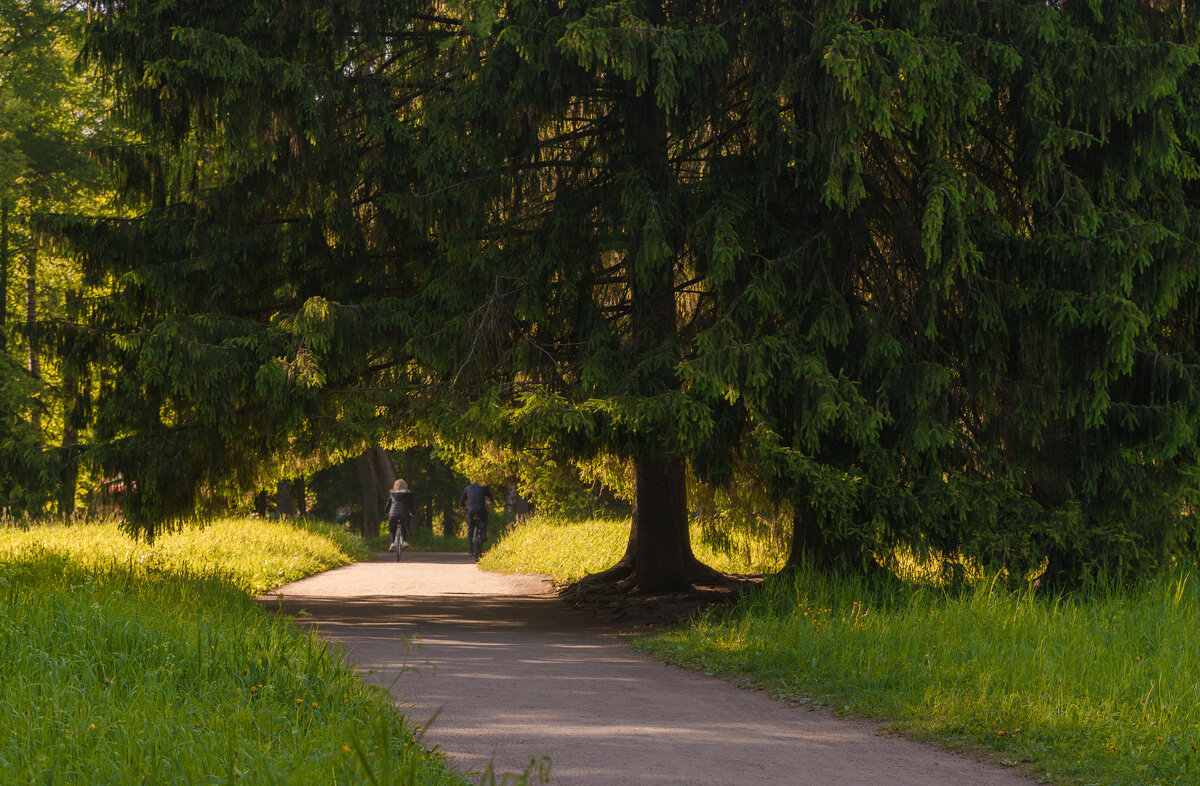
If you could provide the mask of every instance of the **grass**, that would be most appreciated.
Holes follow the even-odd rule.
[[[486,552],[480,563],[484,569],[500,572],[546,574],[563,581],[573,581],[611,566],[623,555],[628,540],[630,524],[629,519],[602,519],[574,520],[546,515],[539,515],[504,531],[493,547]],[[720,570],[733,573],[776,571],[782,564],[782,557],[769,541],[746,538],[731,544],[711,543],[698,526],[692,526],[691,537],[696,555],[704,562]]]
[[[148,545],[126,538],[113,524],[0,529],[0,691],[0,769],[11,782],[124,783],[354,783],[458,784],[438,755],[422,748],[384,693],[366,686],[344,667],[338,652],[292,624],[264,612],[249,594],[353,559],[359,546],[336,531],[299,529],[280,522],[226,520],[209,527],[192,526]]]
[[[1002,762],[1027,766],[1056,784],[1167,784],[1200,782],[1200,649],[1195,642],[1200,626],[1200,578],[1184,573],[1150,579],[1130,588],[1101,584],[1069,597],[1007,591],[986,580],[963,592],[897,580],[882,582],[799,569],[767,579],[737,606],[700,615],[683,626],[635,641],[635,646],[670,662],[709,673],[735,676],[791,702],[831,706],[844,713],[879,719],[909,736],[987,753]],[[494,569],[548,573],[568,580],[607,566],[622,553],[629,522],[609,521],[565,522],[539,517],[509,533],[482,563]],[[733,566],[736,573],[752,569],[744,563]]]

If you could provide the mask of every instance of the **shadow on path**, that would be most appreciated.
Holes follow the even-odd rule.
[[[880,735],[873,723],[839,719],[826,712],[789,707],[761,693],[660,663],[625,646],[597,620],[556,600],[546,580],[530,576],[503,576],[481,572],[464,555],[406,552],[402,562],[384,558],[335,570],[285,586],[261,599],[264,605],[295,618],[345,645],[347,659],[369,683],[388,688],[409,718],[420,725],[434,719],[425,731],[425,744],[440,746],[462,772],[481,771],[493,761],[498,772],[520,772],[538,757],[550,758],[552,784],[787,784],[923,786],[1017,786],[1032,783],[1009,770],[897,737]]]

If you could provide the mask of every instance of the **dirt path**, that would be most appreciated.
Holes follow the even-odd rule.
[[[497,772],[521,772],[534,759],[550,760],[550,783],[574,786],[621,784],[786,784],[922,786],[1028,786],[1031,782],[1008,770],[897,737],[881,735],[872,723],[839,719],[826,712],[789,707],[760,692],[742,689],[718,679],[672,667],[629,649],[597,620],[558,601],[541,577],[488,574],[479,570],[463,554],[406,553],[401,564],[387,558],[348,566],[284,586],[263,602],[290,614],[307,611],[300,621],[345,644],[347,658],[369,683],[387,687],[411,720],[427,726],[425,744],[440,746],[463,772],[482,771],[493,761]]]

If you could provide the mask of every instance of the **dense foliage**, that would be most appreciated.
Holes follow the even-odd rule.
[[[690,554],[686,470],[717,486],[751,475],[795,518],[793,558],[861,568],[898,547],[1008,566],[1018,578],[1047,560],[1052,581],[1075,582],[1104,561],[1129,572],[1150,569],[1195,548],[1188,510],[1196,479],[1195,249],[1196,21],[1186,6],[1014,2],[623,2],[317,3],[95,0],[86,56],[147,128],[148,145],[117,155],[126,194],[142,194],[138,219],[64,225],[92,278],[115,284],[104,318],[115,372],[99,403],[98,458],[137,482],[132,513],[144,521],[188,507],[203,484],[254,476],[262,456],[360,449],[401,424],[464,446],[482,438],[552,459],[628,462],[634,521],[625,558],[608,577],[640,590],[680,586],[705,570]]]

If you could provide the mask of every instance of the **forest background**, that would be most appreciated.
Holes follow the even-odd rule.
[[[712,574],[692,556],[688,520],[701,515],[711,530],[762,528],[789,542],[791,562],[868,573],[906,553],[934,561],[951,578],[984,565],[1018,582],[1073,587],[1098,574],[1135,577],[1196,559],[1197,383],[1197,26],[1186,4],[1134,2],[524,2],[131,2],[3,0],[0,14],[0,503],[11,517],[79,516],[97,491],[117,492],[129,528],[150,535],[195,512],[250,507],[269,488],[279,507],[356,482],[365,523],[394,470],[452,490],[467,474],[514,485],[541,507],[628,505],[633,522],[624,558],[593,581],[614,590],[671,590]]]

